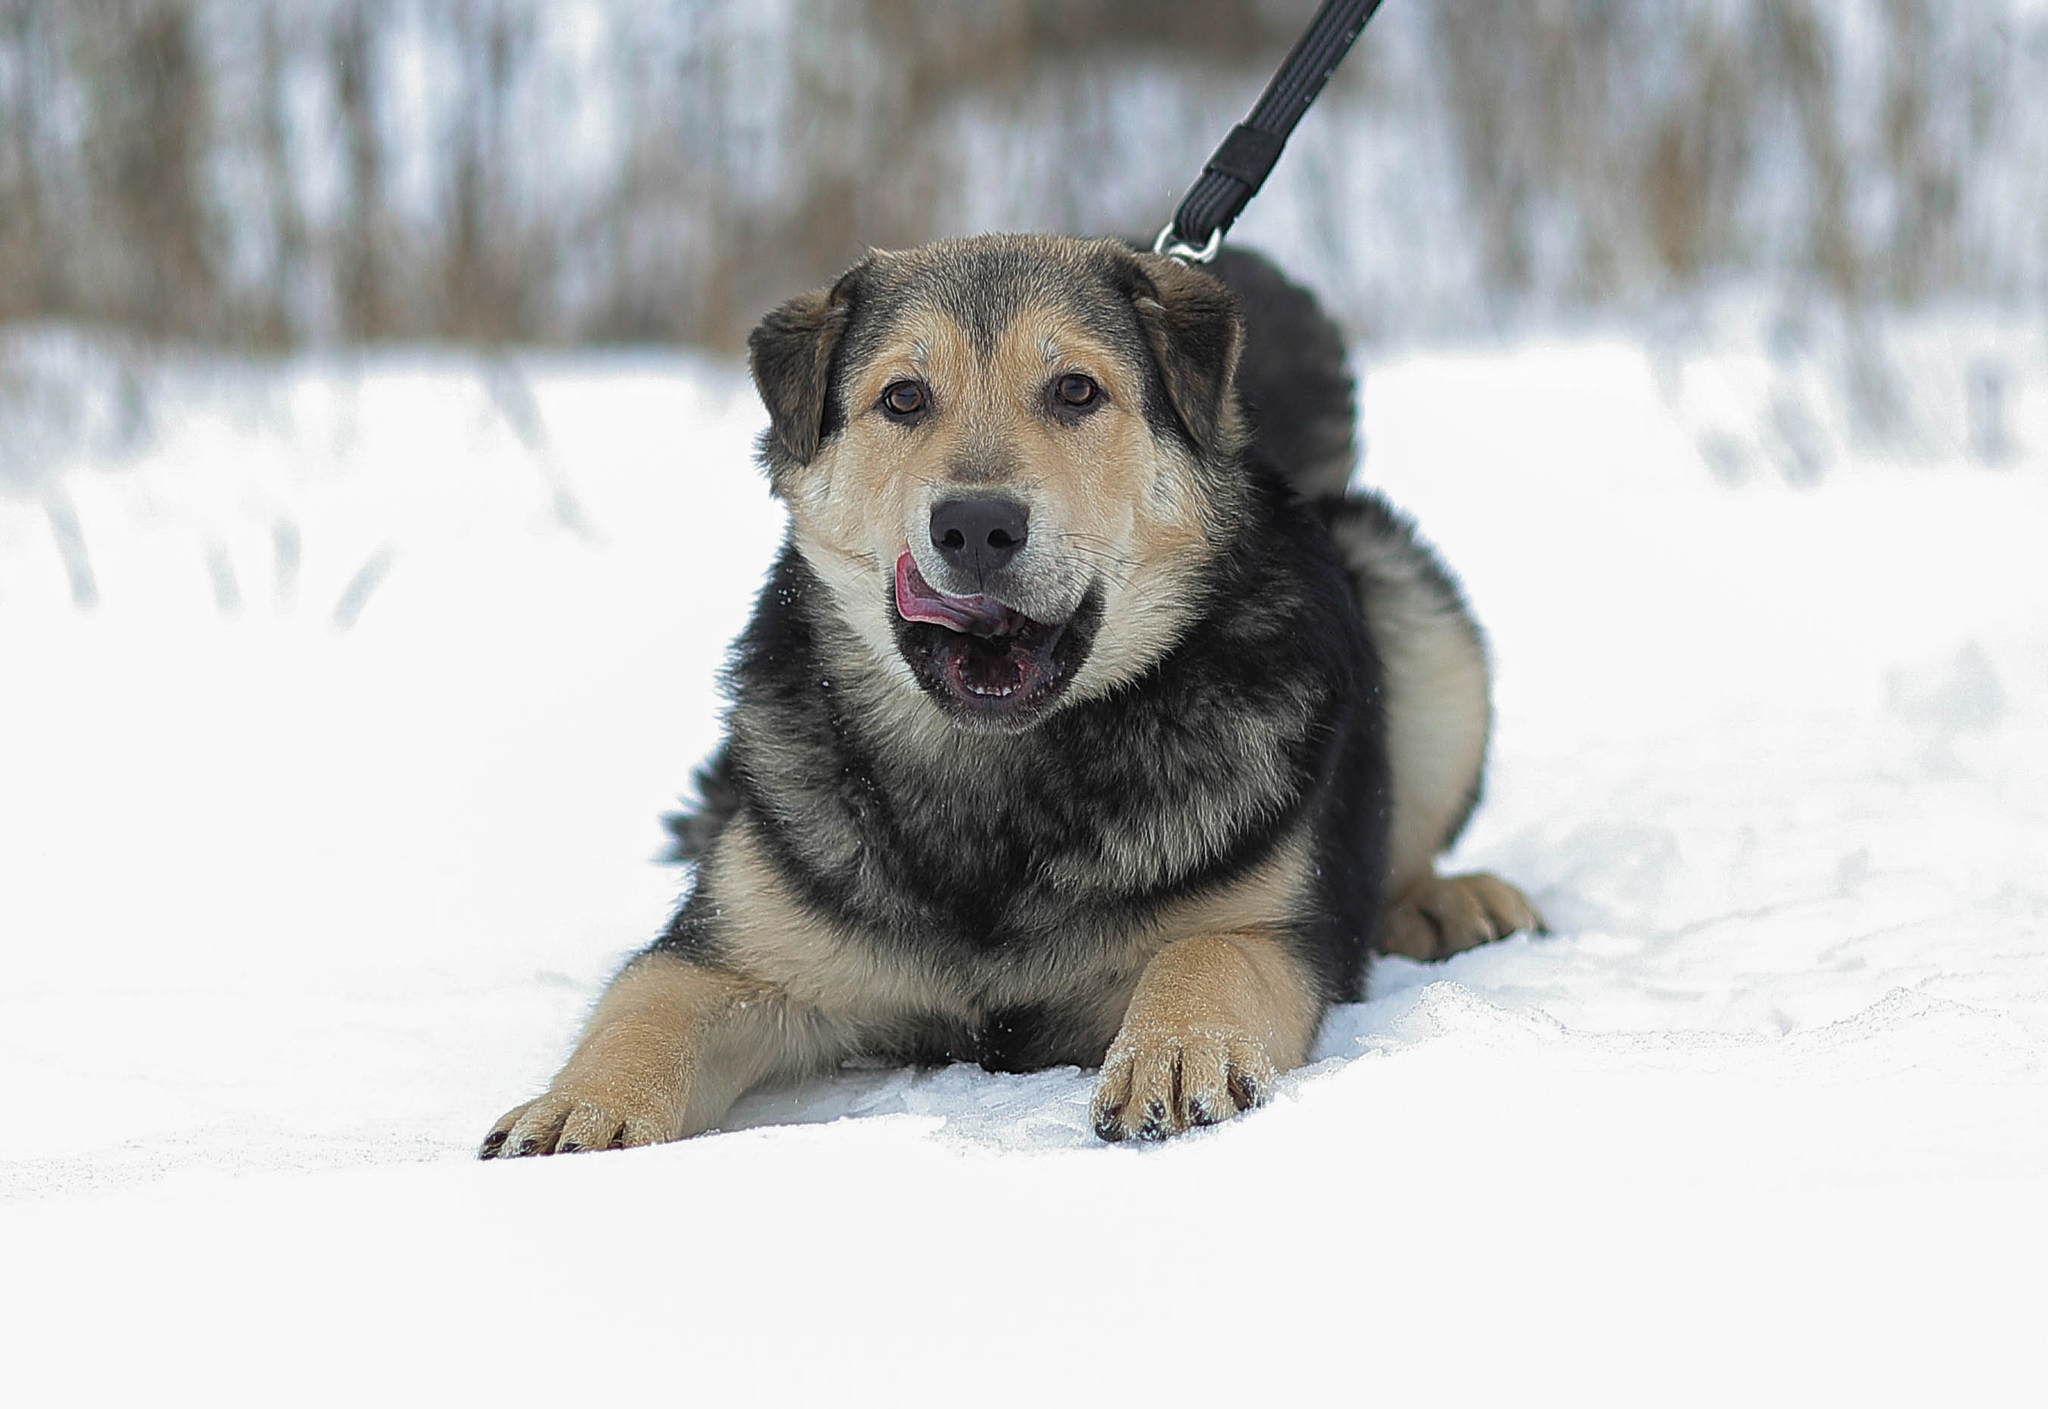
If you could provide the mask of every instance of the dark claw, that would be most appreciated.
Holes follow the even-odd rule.
[[[1190,1123],[1197,1126],[1208,1126],[1218,1123],[1219,1118],[1207,1101],[1199,1097],[1189,1100],[1187,1107]]]
[[[508,1135],[509,1131],[493,1131],[483,1142],[478,1152],[478,1159],[487,1160],[497,1157]]]
[[[539,1149],[539,1141],[532,1137],[527,1137],[522,1140],[515,1153],[519,1157],[534,1155]]]
[[[1418,907],[1418,913],[1426,920],[1437,937],[1433,959],[1440,960],[1448,957],[1451,952],[1450,945],[1450,936],[1441,917],[1427,909]]]
[[[1165,1107],[1158,1099],[1147,1103],[1144,1119],[1135,1133],[1139,1140],[1154,1141],[1164,1139]]]
[[[583,1148],[581,1144],[573,1141],[564,1141],[557,1145],[556,1153],[569,1153],[580,1152]]]
[[[1232,1097],[1241,1111],[1249,1110],[1264,1102],[1265,1094],[1258,1082],[1249,1075],[1240,1071],[1234,1071],[1229,1075],[1228,1086]]]
[[[1099,1138],[1107,1142],[1116,1143],[1125,1139],[1125,1132],[1117,1113],[1107,1112],[1097,1116],[1094,1122],[1094,1129]]]

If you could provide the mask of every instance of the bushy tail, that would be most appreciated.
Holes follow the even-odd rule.
[[[1252,251],[1226,247],[1209,268],[1238,297],[1245,318],[1245,340],[1237,379],[1258,452],[1307,498],[1333,498],[1344,494],[1355,464],[1355,384],[1347,365],[1343,335],[1307,290],[1289,281],[1268,259]]]

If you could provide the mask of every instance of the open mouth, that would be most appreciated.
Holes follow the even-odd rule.
[[[989,596],[954,597],[928,585],[910,554],[905,551],[896,562],[894,589],[899,647],[926,691],[941,703],[971,718],[1001,723],[1022,722],[1056,696],[1084,657],[1098,610],[1093,592],[1071,621],[1055,624],[1038,621]]]

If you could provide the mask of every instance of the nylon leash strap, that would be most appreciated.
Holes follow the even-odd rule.
[[[1161,230],[1153,250],[1187,262],[1206,263],[1213,259],[1225,234],[1273,170],[1289,136],[1379,6],[1381,0],[1326,0],[1243,123],[1236,125],[1206,163],[1202,174],[1186,194],[1172,222]]]

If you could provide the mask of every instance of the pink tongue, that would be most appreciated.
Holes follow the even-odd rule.
[[[899,614],[907,621],[936,624],[958,631],[967,631],[977,624],[983,624],[1008,616],[1008,608],[984,596],[957,598],[938,592],[924,580],[910,553],[906,551],[898,559],[895,576],[895,593]]]

